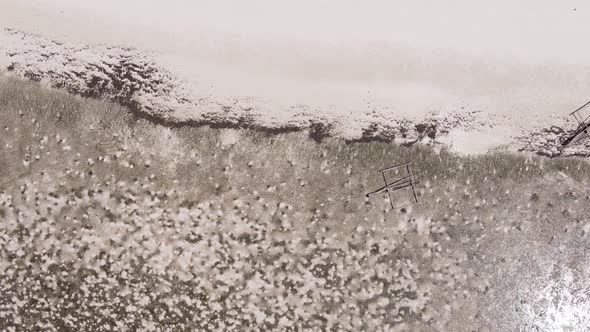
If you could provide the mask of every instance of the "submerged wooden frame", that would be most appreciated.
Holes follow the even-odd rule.
[[[416,185],[421,182],[415,179],[415,175],[421,173],[419,172],[414,173],[411,168],[412,162],[407,162],[405,163],[385,168],[380,170],[384,182],[384,186],[376,190],[366,194],[366,197],[386,192],[388,196],[392,209],[397,209],[412,205],[419,203],[416,192]],[[411,188],[414,200],[413,199],[413,203],[402,206],[394,206],[393,198],[391,196],[391,192],[401,190],[406,188]],[[385,173],[400,168],[405,168],[407,172],[407,175],[388,183]]]

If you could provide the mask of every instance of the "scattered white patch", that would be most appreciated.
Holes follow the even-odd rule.
[[[239,140],[239,134],[237,130],[229,129],[223,129],[220,134],[221,138],[220,142],[223,147],[230,146],[236,144]]]
[[[589,293],[590,289],[587,283],[582,283],[582,287],[574,278],[573,272],[568,269],[558,271],[558,278],[540,286],[536,294],[531,294],[532,298],[524,306],[524,312],[527,318],[534,326],[546,331],[577,331],[582,327],[586,327],[590,326],[590,298]]]
[[[440,142],[449,146],[451,151],[463,154],[470,155],[484,154],[495,148],[509,145],[514,142],[514,137],[517,132],[515,128],[507,126],[489,126],[473,130],[468,131],[460,129],[451,131],[448,135],[440,138]]]

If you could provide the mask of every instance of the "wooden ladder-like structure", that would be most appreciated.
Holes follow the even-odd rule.
[[[407,162],[402,164],[397,165],[380,170],[384,182],[384,186],[376,190],[366,194],[366,197],[386,192],[388,196],[392,209],[400,208],[418,203],[419,202],[417,197],[416,190],[416,185],[421,182],[415,179],[415,175],[421,172],[413,173],[411,166],[412,162]],[[414,201],[415,202],[404,206],[395,207],[393,200],[391,196],[391,192],[400,190],[411,187]],[[407,175],[395,180],[392,182],[388,182],[385,172],[396,170],[394,169],[406,168]]]
[[[586,137],[590,136],[590,115],[585,115],[580,112],[590,105],[590,101],[589,101],[568,115],[573,117],[578,123],[578,125],[574,132],[565,140],[562,142],[562,146],[567,146],[573,143],[575,143]]]

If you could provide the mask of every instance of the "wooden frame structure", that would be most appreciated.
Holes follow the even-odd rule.
[[[586,107],[590,105],[590,101],[589,101],[568,115],[573,117],[578,123],[578,125],[574,132],[564,141],[562,142],[562,146],[567,146],[576,143],[585,138],[590,136],[590,110],[585,115],[581,110],[587,110]]]
[[[384,182],[384,186],[376,190],[366,194],[366,198],[376,194],[387,193],[392,209],[397,209],[416,204],[419,203],[416,192],[416,185],[421,182],[415,179],[415,175],[421,173],[419,172],[414,173],[411,168],[412,162],[408,162],[397,165],[380,170]],[[413,199],[413,203],[401,206],[394,206],[394,201],[391,195],[392,192],[402,190],[407,188],[411,188]],[[389,182],[386,173],[405,168],[407,175]]]

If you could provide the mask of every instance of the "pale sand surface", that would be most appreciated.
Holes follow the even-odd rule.
[[[588,95],[586,80],[590,48],[582,43],[589,25],[587,5],[579,1],[551,3],[501,1],[486,5],[457,1],[447,4],[420,1],[409,4],[395,1],[369,1],[362,5],[349,1],[304,1],[276,3],[271,1],[128,1],[81,2],[69,0],[47,1],[24,1],[4,0],[0,5],[0,21],[4,26],[42,34],[52,38],[83,43],[120,44],[157,52],[162,62],[193,84],[199,94],[218,96],[250,96],[263,99],[271,105],[289,105],[301,103],[336,112],[375,110],[395,114],[424,114],[432,110],[453,111],[464,109],[511,115],[520,124],[551,114],[567,114],[569,110],[584,102]]]

